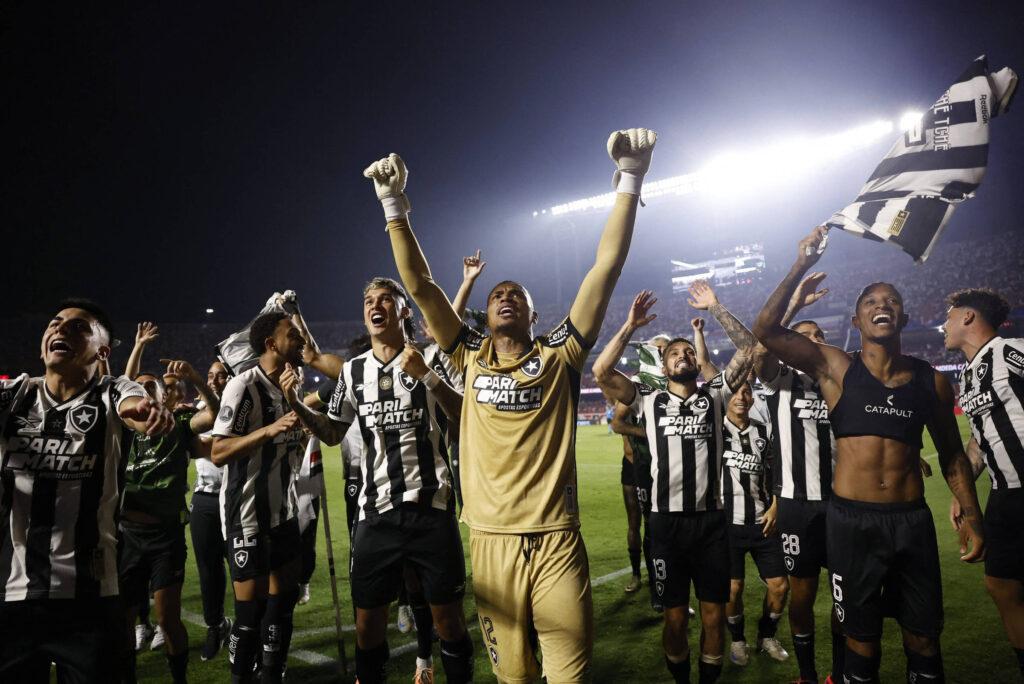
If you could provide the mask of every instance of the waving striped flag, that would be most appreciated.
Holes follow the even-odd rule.
[[[989,71],[985,55],[975,59],[969,67],[923,116],[921,120],[904,133],[873,172],[855,201],[826,221],[826,227],[841,229],[869,239],[894,243],[921,264],[927,259],[958,203],[974,196],[986,172],[990,119],[1007,111],[1017,85],[1017,74],[1007,66],[994,74]]]

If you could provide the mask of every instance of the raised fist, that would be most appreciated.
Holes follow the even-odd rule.
[[[648,171],[657,137],[657,132],[643,128],[634,128],[612,132],[608,140],[607,147],[609,155],[618,167],[613,177],[613,187],[619,192],[639,195],[644,174]]]
[[[363,175],[373,181],[376,193],[384,208],[386,217],[389,221],[404,218],[410,210],[409,202],[404,192],[408,176],[408,171],[402,159],[394,153],[371,164],[364,170]]]

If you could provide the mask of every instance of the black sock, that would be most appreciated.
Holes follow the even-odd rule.
[[[832,631],[832,675],[833,681],[841,683],[845,667],[844,668],[846,649],[845,640],[845,636],[842,632]]]
[[[699,680],[699,684],[712,684],[718,680],[723,668],[723,664],[721,659],[716,663],[708,663],[703,660],[698,660]]]
[[[640,549],[636,548],[629,548],[628,551],[633,576],[640,576],[641,573],[640,568]]]
[[[293,613],[298,594],[297,586],[295,590],[268,596],[266,608],[261,624],[262,643],[263,645],[261,682],[267,684],[279,684],[283,679],[293,626]]]
[[[431,657],[433,645],[433,619],[429,606],[422,595],[410,595],[410,607],[412,611],[417,635],[417,654],[418,658],[425,660]]]
[[[906,669],[908,682],[914,682],[918,684],[945,684],[945,679],[941,653],[933,656],[926,656],[905,647],[904,649],[907,659]]]
[[[183,652],[175,654],[167,653],[167,658],[172,677],[174,684],[185,684],[186,680],[187,665],[189,658],[189,652],[187,648]]]
[[[364,650],[356,646],[356,668],[357,678],[360,684],[382,684],[387,681],[386,666],[389,656],[389,651],[386,640],[378,646]]]
[[[690,659],[688,654],[684,661],[676,663],[671,661],[666,654],[666,665],[676,684],[689,684],[689,679]]]
[[[758,623],[758,639],[771,638],[776,637],[778,622],[781,616],[774,618],[771,615],[766,606]]]
[[[474,649],[472,641],[466,631],[462,638],[454,642],[440,641],[441,658],[448,682],[455,684],[462,684],[472,682],[473,676],[473,659]]]
[[[727,619],[727,626],[733,642],[738,642],[745,641],[745,619],[742,614],[738,616],[729,616]]]
[[[251,680],[260,644],[259,624],[266,607],[266,600],[252,601],[245,601],[235,600],[235,607],[236,619],[232,627],[229,643],[229,652],[230,670],[232,674],[232,682],[247,682]]]
[[[1017,658],[1020,669],[1022,674],[1024,674],[1024,649],[1020,649],[1014,648],[1015,653]]]
[[[817,682],[818,678],[815,666],[815,660],[814,633],[804,635],[793,634],[793,643],[801,678],[813,682]]]
[[[844,680],[850,684],[879,684],[878,671],[878,667],[880,660],[880,651],[879,657],[865,658],[847,647],[845,658]]]

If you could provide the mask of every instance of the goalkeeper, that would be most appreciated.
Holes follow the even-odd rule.
[[[481,335],[463,323],[432,276],[408,221],[409,204],[404,192],[408,171],[400,158],[393,154],[366,169],[383,204],[396,261],[401,277],[440,345],[464,375],[466,388],[461,421],[463,520],[469,527],[475,592],[483,641],[498,681],[530,681],[538,675],[538,663],[533,636],[543,656],[545,677],[549,683],[589,681],[593,644],[593,608],[587,555],[579,530],[575,459],[575,424],[582,368],[597,336],[613,290],[628,253],[643,176],[649,166],[657,134],[644,128],[612,133],[607,151],[618,166],[613,182],[618,194],[598,247],[596,262],[585,278],[568,316],[549,334],[534,337],[537,312],[526,288],[514,281],[499,282],[489,293],[486,310],[490,336]]]

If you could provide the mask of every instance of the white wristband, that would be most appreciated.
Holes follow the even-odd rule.
[[[439,376],[432,370],[429,370],[420,380],[428,390],[432,391],[440,384],[441,380]]]
[[[625,171],[620,171],[616,188],[616,192],[636,195],[640,196],[644,176]]]
[[[387,221],[389,221],[407,218],[407,215],[410,211],[410,206],[406,196],[404,193],[398,196],[389,196],[381,199]]]

